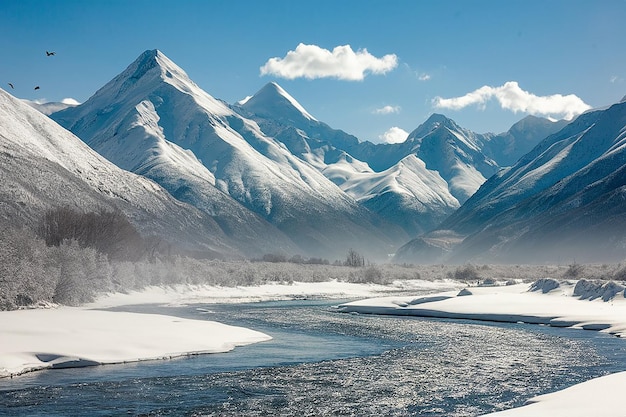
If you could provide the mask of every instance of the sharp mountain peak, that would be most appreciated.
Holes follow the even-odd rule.
[[[280,85],[275,82],[269,82],[264,86],[241,106],[245,109],[262,116],[271,116],[275,117],[281,115],[286,115],[291,118],[295,116],[300,116],[312,121],[318,121],[303,106],[284,89]]]

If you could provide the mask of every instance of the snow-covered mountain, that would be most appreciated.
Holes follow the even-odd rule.
[[[548,135],[557,131],[563,126],[562,122],[554,123],[544,119],[533,117],[527,117],[512,127],[508,132],[496,135],[491,133],[479,134],[461,127],[452,120],[441,114],[433,114],[422,124],[408,135],[406,142],[394,144],[374,144],[366,141],[349,150],[352,155],[366,162],[376,171],[387,169],[408,155],[415,155],[425,162],[427,169],[437,171],[448,184],[449,192],[461,203],[465,202],[483,183],[501,167],[507,166],[514,162]]]
[[[565,120],[553,121],[547,119],[529,115],[513,125],[507,132],[492,136],[486,135],[486,139],[481,148],[485,155],[497,162],[499,166],[504,167],[511,166],[517,162],[519,158],[531,151],[539,142],[548,136],[559,131],[569,123]]]
[[[380,215],[387,221],[398,225],[413,236],[430,230],[455,210],[477,190],[479,186],[501,166],[510,165],[544,138],[565,125],[534,117],[527,117],[502,134],[478,134],[462,128],[453,121],[442,115],[435,114],[411,133],[403,144],[374,144],[370,142],[361,142],[355,137],[319,121],[278,84],[270,82],[248,99],[232,107],[243,116],[254,120],[265,134],[281,142],[295,155],[308,162],[364,206]]]
[[[267,84],[260,90],[241,105],[231,107],[244,117],[254,120],[266,135],[276,139],[287,147],[292,154],[307,162],[322,172],[327,166],[337,162],[353,165],[354,172],[360,172],[364,170],[371,170],[367,165],[350,157],[345,148],[358,145],[359,139],[340,130],[333,129],[326,124],[317,120],[299,103],[281,87],[275,81]]]
[[[469,259],[492,259],[510,261],[565,261],[612,260],[623,259],[626,253],[626,104],[622,102],[607,109],[584,113],[561,130],[545,139],[513,166],[502,170],[491,178],[456,212],[440,225],[434,234],[446,241],[445,236],[455,236],[458,243],[447,248],[449,259],[461,261]],[[419,259],[427,235],[406,245],[398,253],[400,259]]]
[[[262,222],[249,216],[243,208],[232,204],[234,200],[275,226],[293,241],[308,255],[341,256],[350,246],[371,253],[384,253],[391,249],[398,233],[340,189],[310,164],[294,155],[280,142],[265,134],[254,121],[241,116],[224,103],[212,97],[191,81],[185,72],[158,50],[145,52],[123,72],[103,87],[82,105],[53,114],[53,118],[73,132],[105,157],[119,166],[156,180],[175,196],[194,205],[214,217],[228,235],[234,238],[249,226],[249,239],[285,242],[279,234],[264,230]],[[267,247],[268,253],[276,248],[275,244]],[[232,229],[234,223],[242,225]]]
[[[354,157],[348,150],[356,149],[361,145],[357,138],[342,131],[334,129],[314,117],[278,84],[273,82],[268,84],[241,105],[232,107],[244,116],[255,121],[266,135],[271,136],[283,144],[294,154],[314,167],[362,205],[380,216],[388,222],[396,225],[404,230],[408,236],[413,236],[431,229],[459,206],[458,202],[448,191],[448,185],[436,171],[428,170],[420,159],[410,154],[378,173],[366,163]]]
[[[116,208],[122,210],[142,234],[161,237],[162,242],[176,245],[183,249],[233,256],[242,256],[211,218],[195,208],[175,199],[164,189],[152,181],[119,168],[103,158],[70,132],[27,104],[0,89],[0,207],[0,225],[37,227],[46,210],[65,206],[85,211],[110,210]]]

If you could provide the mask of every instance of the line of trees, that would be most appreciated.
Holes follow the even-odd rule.
[[[321,282],[333,280],[348,282],[387,284],[396,280],[419,279],[453,279],[458,281],[487,283],[494,279],[535,279],[551,275],[558,271],[558,267],[537,266],[532,269],[508,266],[502,269],[469,265],[457,266],[434,265],[426,266],[396,265],[366,265],[365,258],[353,249],[349,250],[344,261],[338,261],[331,265],[327,261],[297,257],[283,258],[270,257],[254,262],[201,259],[171,253],[159,254],[148,239],[142,238],[122,213],[102,210],[90,213],[83,213],[65,208],[48,211],[36,231],[20,228],[0,227],[0,311],[45,303],[78,305],[89,302],[99,293],[136,290],[152,285],[199,284],[222,286],[255,285],[270,283]],[[590,278],[626,280],[626,267],[618,265],[614,270],[608,267],[577,269],[577,274]],[[572,276],[571,265],[563,275]]]
[[[415,277],[401,272],[400,277],[394,274],[384,274],[376,267],[362,268],[365,264],[363,257],[353,250],[349,251],[346,260],[331,266],[327,260],[316,258],[306,259],[297,255],[290,258],[264,257],[261,262],[231,262],[192,258],[177,254],[159,254],[152,240],[143,238],[121,211],[100,210],[87,213],[64,207],[46,211],[35,231],[8,227],[0,228],[0,310],[14,309],[39,303],[55,303],[74,306],[92,301],[97,293],[140,289],[150,285],[203,284],[229,286],[262,284],[272,282],[286,283],[301,282],[341,281],[386,283],[394,279]]]
[[[47,245],[59,247],[65,241],[76,241],[83,248],[90,247],[101,253],[106,254],[110,259],[121,260],[139,260],[147,251],[146,241],[142,238],[140,234],[120,210],[110,210],[101,209],[95,212],[83,213],[68,207],[47,210],[37,230],[37,234],[45,241]]]
[[[252,259],[253,262],[287,263],[300,264],[332,265],[331,264],[329,260],[321,258],[312,257],[310,258],[306,258],[298,254],[289,257],[283,254],[265,254],[259,259]],[[336,260],[332,263],[333,266],[365,267],[366,263],[365,258],[354,249],[350,248],[344,261]]]

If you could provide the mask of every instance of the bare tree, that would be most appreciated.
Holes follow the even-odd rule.
[[[146,245],[139,233],[120,210],[109,211],[102,209],[96,212],[82,213],[67,207],[48,210],[44,216],[37,231],[49,246],[58,246],[66,240],[75,240],[82,247],[94,248],[99,252],[108,255],[111,259],[137,260],[146,251]]]
[[[365,262],[364,257],[354,250],[355,249],[350,248],[347,255],[346,259],[344,263],[345,266],[354,267],[361,267],[365,266]]]

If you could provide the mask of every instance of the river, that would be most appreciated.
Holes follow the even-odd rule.
[[[150,305],[120,307],[120,311],[167,314],[186,318],[205,319],[251,328],[271,335],[273,340],[236,349],[226,354],[200,355],[170,360],[35,372],[10,379],[0,379],[0,415],[7,416],[288,416],[370,416],[473,416],[521,405],[532,396],[561,389],[592,378],[626,369],[626,344],[623,340],[596,332],[522,324],[511,324],[338,313],[334,307],[339,300],[300,300],[239,304],[212,304],[169,307]]]

